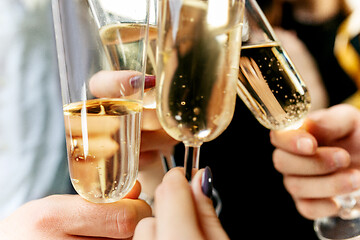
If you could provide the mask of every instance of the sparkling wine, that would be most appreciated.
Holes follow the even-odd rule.
[[[141,49],[143,46],[143,41],[145,40],[146,32],[146,25],[142,24],[111,24],[103,27],[99,30],[101,39],[109,62],[111,66],[112,70],[132,70],[141,69],[142,57],[142,53]]]
[[[81,196],[90,201],[99,203],[104,202],[113,202],[117,201],[126,195],[131,189],[135,183],[137,176],[138,161],[139,153],[137,149],[140,143],[140,117],[142,109],[142,105],[135,101],[131,101],[115,99],[96,99],[83,102],[72,103],[64,106],[64,112],[70,175],[73,186]]]
[[[179,26],[172,26],[170,31],[162,31],[163,47],[159,51],[159,67],[162,71],[158,75],[158,93],[157,105],[158,115],[164,129],[174,138],[187,144],[197,145],[215,138],[223,132],[231,121],[234,111],[236,95],[236,83],[238,71],[240,44],[240,35],[241,25],[234,21],[230,15],[223,16],[228,22],[222,26],[216,25],[224,19],[214,19],[220,15],[215,15],[209,21],[207,3],[200,1],[184,1],[179,12]],[[170,18],[171,8],[167,7],[168,12],[162,14]]]
[[[143,60],[141,55],[138,55],[142,52],[140,48],[142,47],[145,36],[146,26],[143,24],[113,24],[102,27],[99,31],[106,54],[107,58],[112,70],[135,70],[140,68]],[[156,26],[150,25],[149,28],[147,55],[146,74],[151,75],[156,75],[156,43],[158,30]],[[145,92],[144,99],[144,108],[156,108],[154,93],[154,89],[149,89]]]
[[[290,63],[288,58],[278,43],[274,42],[261,45],[246,46],[242,47],[241,54],[238,86],[237,90],[240,97],[251,110],[259,122],[266,127],[270,129],[275,129],[296,128],[300,126],[310,107],[310,96],[305,86],[297,73]]]

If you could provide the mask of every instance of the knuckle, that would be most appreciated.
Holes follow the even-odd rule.
[[[334,171],[338,168],[335,161],[331,158],[327,158],[323,159],[318,158],[316,162],[320,163],[319,164],[319,169],[325,173],[330,173]]]
[[[34,227],[42,231],[56,231],[58,224],[59,218],[59,214],[60,214],[57,210],[57,208],[52,206],[51,203],[56,200],[54,196],[50,196],[43,199],[39,200],[32,201],[23,206],[28,208],[31,212],[30,214],[31,216],[32,214],[33,218]]]
[[[109,236],[113,236],[117,237],[120,233],[120,237],[126,237],[124,238],[130,237],[133,235],[137,222],[137,212],[134,206],[133,206],[129,204],[126,208],[122,208],[121,210],[116,213],[114,219],[112,217],[107,219],[110,219],[110,221],[107,221],[107,228]],[[113,211],[108,214],[113,215]]]

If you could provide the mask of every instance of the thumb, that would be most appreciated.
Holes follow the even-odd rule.
[[[212,174],[210,169],[211,168],[207,167],[198,171],[192,180],[191,185],[193,191],[197,214],[200,225],[206,240],[229,239],[226,233],[222,227],[220,222],[216,214],[212,201],[208,196],[211,196],[212,186]]]

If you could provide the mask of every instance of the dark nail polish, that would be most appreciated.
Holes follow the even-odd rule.
[[[213,185],[212,180],[212,173],[210,168],[208,167],[206,167],[202,177],[202,180],[201,185],[202,191],[207,197],[211,198],[212,196]]]
[[[136,89],[136,88],[140,88],[141,87],[142,79],[142,75],[135,75],[137,76],[133,76],[130,80],[130,82],[129,80],[131,86]]]
[[[146,76],[145,77],[145,84],[144,88],[147,89],[155,87],[156,83],[156,77],[153,75],[148,75]]]
[[[155,87],[156,81],[156,77],[152,75],[149,75],[145,76],[145,81],[144,88],[147,89],[154,87]],[[137,76],[133,76],[130,80],[130,85],[134,88],[140,88],[142,83],[142,75],[135,75]]]

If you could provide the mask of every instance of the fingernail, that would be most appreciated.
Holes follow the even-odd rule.
[[[130,85],[134,88],[140,88],[142,83],[142,75],[137,75],[130,78]],[[147,89],[154,87],[156,83],[156,77],[152,75],[148,75],[146,76],[145,77],[145,83],[144,88]]]
[[[348,158],[349,158],[348,154],[347,154],[342,151],[338,151],[333,154],[333,159],[335,163],[337,168],[339,168],[344,167],[348,165]]]
[[[155,87],[156,83],[156,76],[152,75],[146,75],[145,78],[145,89],[151,88]]]
[[[135,75],[137,76],[133,76],[132,79],[131,77],[129,81],[131,86],[136,89],[136,88],[140,88],[142,83],[142,75]]]
[[[307,138],[300,138],[297,142],[297,149],[300,151],[304,154],[312,154],[314,150],[314,145],[311,139]]]
[[[210,168],[208,167],[206,167],[204,172],[203,173],[201,185],[202,191],[204,194],[205,195],[210,198],[212,197],[213,184],[212,181],[212,173]]]

